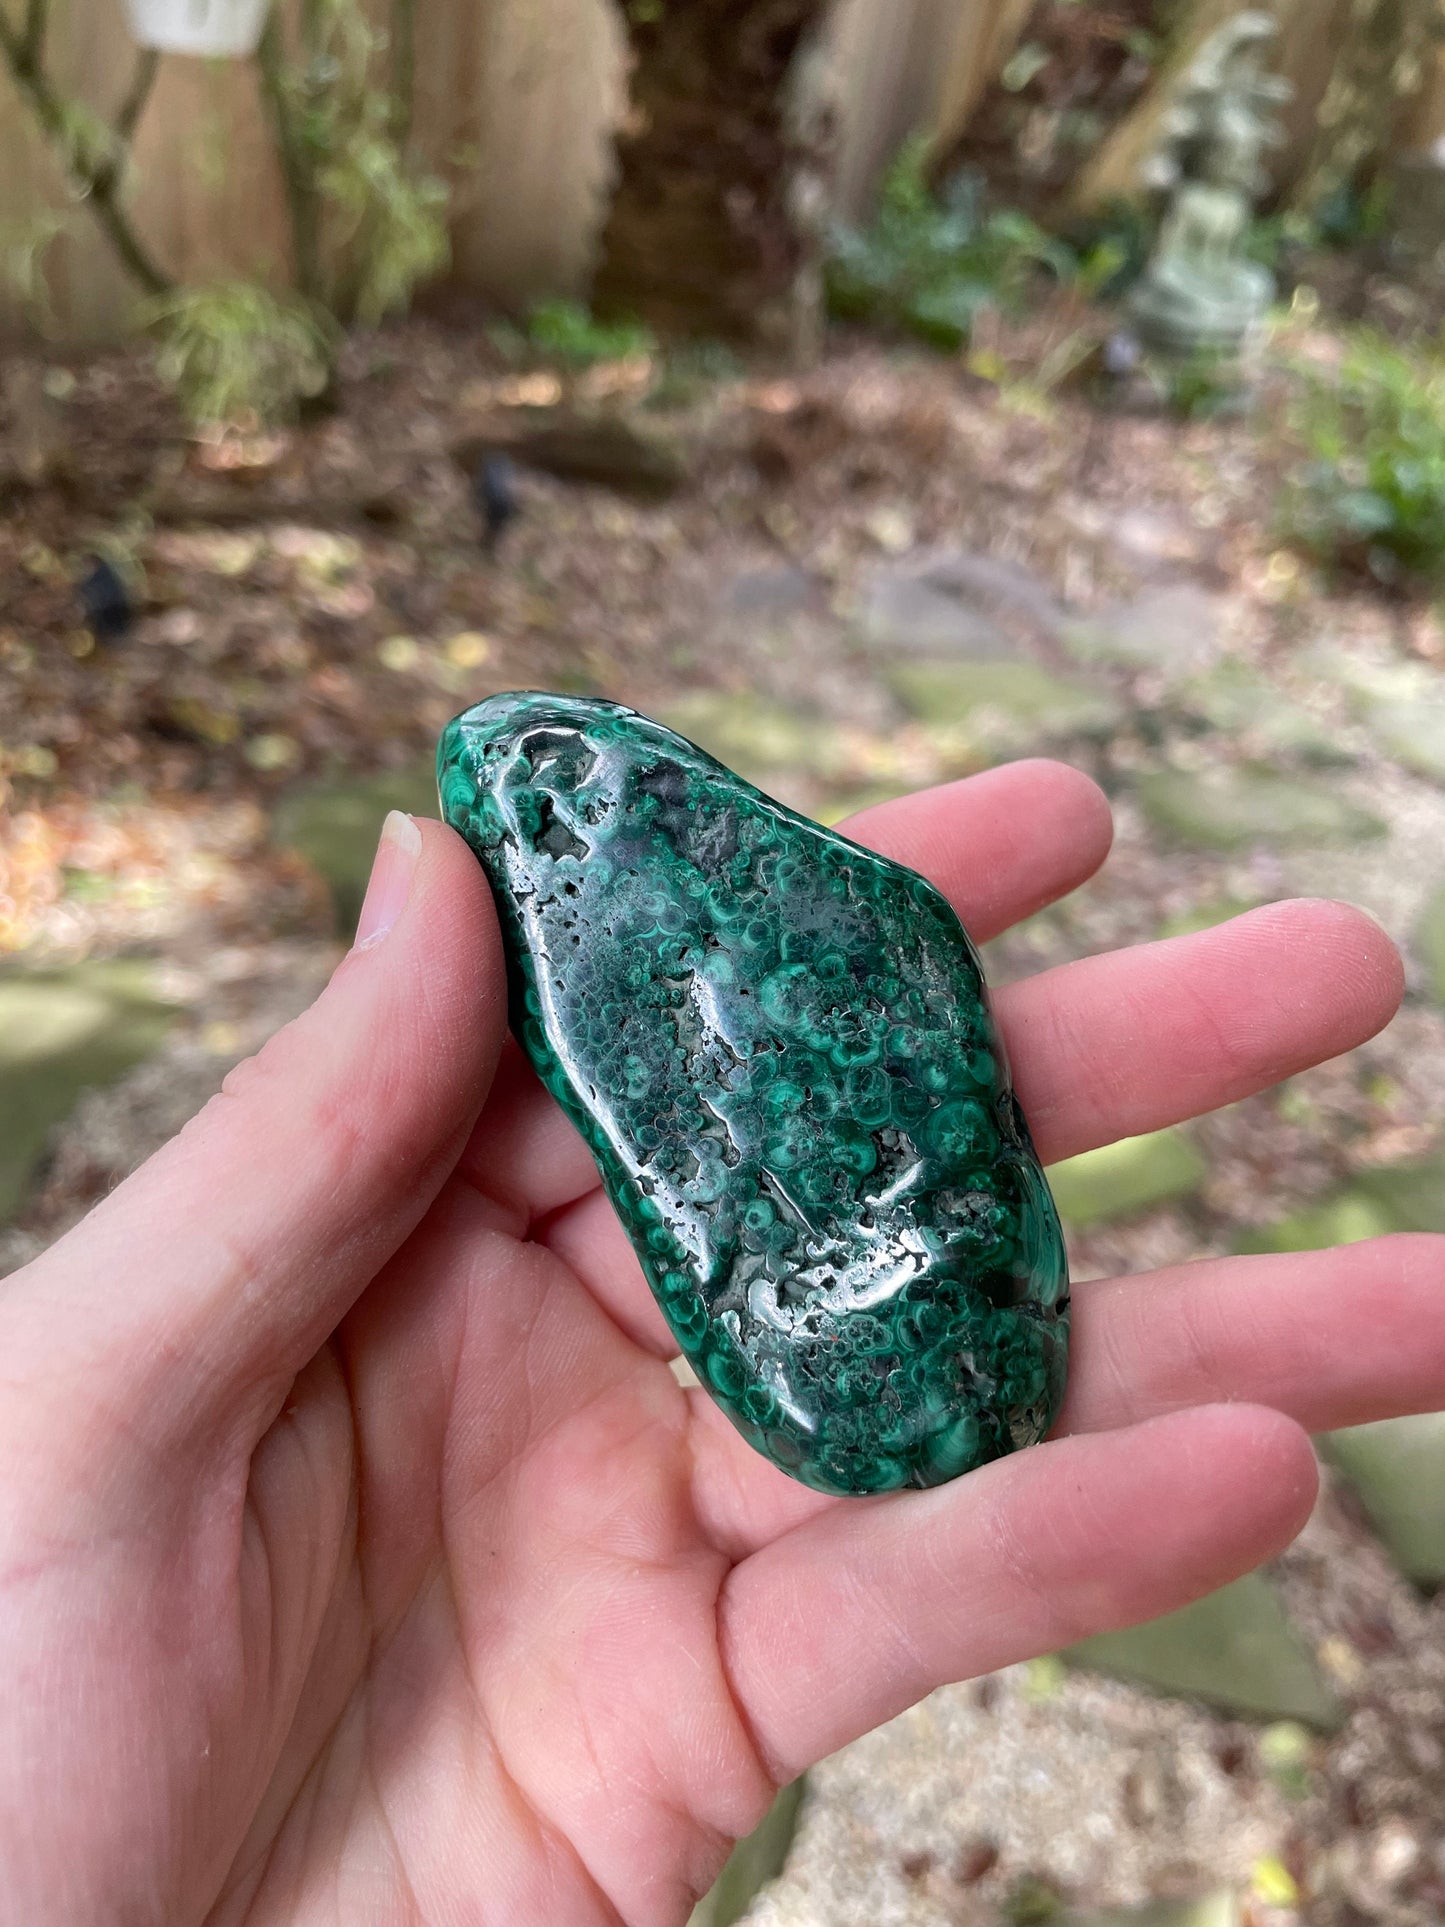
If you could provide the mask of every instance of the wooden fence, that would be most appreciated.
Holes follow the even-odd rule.
[[[611,178],[612,132],[625,108],[624,42],[613,0],[418,0],[416,139],[426,162],[451,184],[454,275],[461,285],[515,307],[541,294],[584,288]],[[166,58],[138,133],[127,205],[153,252],[176,277],[190,281],[235,273],[282,282],[290,270],[282,187],[250,64]],[[929,129],[947,143],[1025,31],[1032,0],[835,0],[829,27],[829,65],[839,127],[839,196],[845,213],[861,212],[902,139],[913,129]],[[0,76],[0,249],[13,244],[46,209],[68,214],[67,227],[47,257],[53,334],[63,341],[103,341],[126,330],[136,297],[82,208],[72,207],[59,172],[7,76]],[[63,88],[101,111],[116,108],[135,57],[118,0],[51,0],[54,72]],[[1273,0],[1281,15],[1283,64],[1298,88],[1290,124],[1292,156],[1305,151],[1351,0]],[[1136,116],[1099,156],[1100,179],[1127,180],[1146,129]],[[24,332],[25,315],[14,295],[0,287],[0,335]],[[1193,0],[1202,21],[1233,8],[1239,0]],[[1445,91],[1435,88],[1440,129],[1412,122],[1418,141],[1445,129]]]

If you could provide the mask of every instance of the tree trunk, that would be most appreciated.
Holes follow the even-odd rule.
[[[599,312],[636,315],[667,335],[708,335],[733,340],[786,331],[796,286],[818,237],[796,181],[811,159],[791,105],[789,77],[801,43],[826,10],[827,0],[633,0],[623,6],[631,52],[630,109],[618,139],[619,180],[602,239],[594,296]]]
[[[1369,177],[1396,145],[1416,95],[1429,77],[1430,65],[1445,28],[1445,0],[1351,0],[1351,32],[1336,61],[1319,112],[1316,136],[1298,195],[1305,205],[1316,204],[1336,188]]]

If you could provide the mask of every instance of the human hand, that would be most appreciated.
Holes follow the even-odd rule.
[[[507,1927],[676,1924],[783,1781],[935,1687],[1179,1606],[1281,1549],[1307,1517],[1317,1476],[1306,1432],[1442,1403],[1445,1309],[1439,1240],[1404,1236],[1301,1257],[1217,1261],[1077,1289],[1070,1393],[1058,1437],[941,1489],[866,1500],[829,1500],[792,1482],[748,1448],[703,1393],[677,1384],[670,1338],[580,1141],[505,1037],[505,978],[487,884],[462,841],[438,824],[391,819],[355,947],[316,1006],[241,1070],[183,1134],[0,1293],[0,1652],[0,1915],[20,1923],[494,1919]],[[1023,1105],[1046,1161],[1193,1116],[1353,1046],[1388,1021],[1401,993],[1399,959],[1372,921],[1336,904],[1267,907],[1214,930],[1049,971],[996,998]],[[981,940],[1081,883],[1107,852],[1108,807],[1084,777],[1029,762],[867,812],[850,832],[931,876]]]

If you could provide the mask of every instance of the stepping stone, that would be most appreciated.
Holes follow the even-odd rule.
[[[716,1883],[702,1899],[689,1918],[688,1927],[731,1927],[740,1920],[764,1886],[782,1871],[797,1828],[806,1781],[800,1779],[781,1789],[759,1827],[736,1845]]]
[[[1009,635],[989,616],[931,583],[925,576],[878,571],[864,587],[856,629],[865,646],[881,653],[948,656],[973,661],[1002,661],[1016,653]]]
[[[1056,675],[1031,662],[897,662],[885,677],[903,707],[919,721],[946,729],[962,729],[993,749],[1020,746],[1046,738],[1071,735],[1106,735],[1122,718],[1121,704],[1109,691]]]
[[[1157,935],[1161,939],[1193,934],[1216,927],[1259,906],[1258,902],[1250,902],[1234,898],[1223,898],[1200,902],[1163,920],[1158,928]]]
[[[390,809],[434,817],[438,814],[435,769],[430,762],[407,770],[386,772],[358,780],[310,785],[290,791],[277,806],[271,838],[276,845],[296,851],[321,875],[331,892],[338,935],[350,936],[359,915],[383,820]]]
[[[1079,662],[1105,665],[1134,671],[1157,671],[1172,682],[1194,674],[1214,660],[1218,650],[1220,632],[1227,609],[1227,599],[1190,583],[1172,583],[1150,590],[1136,599],[1070,624],[1064,632],[1065,647]]]
[[[857,630],[864,645],[893,654],[929,655],[973,661],[1004,660],[1016,655],[1020,633],[1030,641],[1052,642],[1062,633],[1067,617],[1048,586],[1021,564],[964,550],[936,549],[906,562],[879,563],[867,572],[861,586]]]
[[[1378,1422],[1335,1432],[1320,1441],[1324,1456],[1344,1474],[1359,1495],[1375,1527],[1401,1573],[1414,1582],[1432,1587],[1445,1582],[1445,1413],[1433,1413]]]
[[[176,1007],[156,991],[152,967],[138,960],[89,961],[64,970],[0,976],[0,1223],[19,1208],[53,1129],[66,1119],[85,1090],[109,1084],[156,1051],[177,1014]]]
[[[1247,752],[1267,758],[1289,754],[1320,766],[1346,764],[1354,760],[1331,728],[1243,663],[1226,659],[1180,692],[1180,703],[1203,718],[1231,742],[1240,744]]]
[[[724,583],[717,600],[717,612],[726,621],[767,629],[786,628],[793,618],[817,610],[824,602],[821,580],[796,564],[782,563],[740,569]]]
[[[1338,793],[1337,789],[1310,778],[1282,776],[1262,767],[1211,767],[1200,771],[1163,770],[1138,777],[1137,795],[1147,820],[1173,840],[1207,849],[1231,851],[1255,845],[1299,845],[1355,842],[1385,834],[1385,823]]]
[[[1047,1172],[1050,1186],[1065,1226],[1076,1229],[1130,1216],[1195,1193],[1208,1176],[1208,1166],[1190,1140],[1180,1130],[1172,1129],[1126,1139],[1062,1161]]]
[[[1434,1233],[1445,1232],[1445,1155],[1439,1154],[1416,1163],[1377,1167],[1358,1173],[1354,1180],[1354,1188],[1376,1203],[1389,1218],[1392,1230]]]
[[[1269,1227],[1245,1229],[1233,1242],[1233,1250],[1240,1254],[1280,1252],[1298,1253],[1346,1244],[1385,1234],[1398,1228],[1386,1206],[1360,1189],[1352,1186],[1307,1207]]]
[[[1373,704],[1366,719],[1374,737],[1383,749],[1405,768],[1437,784],[1445,785],[1445,704],[1437,699],[1433,701],[1417,700],[1390,700]]]
[[[1188,1899],[1159,1899],[1131,1908],[1121,1907],[1082,1911],[1067,1911],[1059,1918],[1058,1927],[1240,1927],[1244,1917],[1242,1896],[1228,1890]]]
[[[1445,1154],[1416,1163],[1372,1168],[1356,1173],[1347,1185],[1309,1204],[1274,1225],[1248,1229],[1235,1241],[1234,1250],[1244,1253],[1309,1251],[1397,1232],[1445,1233]]]
[[[801,773],[824,779],[844,775],[848,761],[834,725],[817,716],[803,714],[750,693],[699,691],[656,709],[657,718],[754,783],[766,788],[766,778],[774,772]]]
[[[862,789],[840,793],[829,798],[812,813],[816,820],[828,826],[841,825],[851,816],[908,793],[911,786],[902,783],[892,784],[879,782]]]
[[[1230,1713],[1269,1720],[1291,1719],[1322,1730],[1332,1730],[1341,1720],[1343,1707],[1324,1679],[1306,1642],[1289,1621],[1274,1587],[1262,1574],[1253,1573],[1177,1612],[1138,1627],[1095,1637],[1066,1650],[1069,1663],[1148,1687],[1169,1697],[1195,1699]]]
[[[1402,1573],[1417,1582],[1433,1586],[1445,1581],[1445,1412],[1378,1422],[1333,1433],[1320,1439],[1321,1452],[1350,1480]],[[1386,1167],[1359,1174],[1348,1186],[1271,1227],[1246,1233],[1235,1242],[1237,1252],[1296,1252],[1321,1249],[1399,1231],[1445,1231],[1445,1158],[1408,1166]]]
[[[1415,929],[1414,947],[1424,967],[1430,992],[1436,1003],[1445,1006],[1445,885],[1441,885],[1430,895],[1422,911]]]
[[[1332,646],[1312,651],[1305,663],[1326,681],[1344,687],[1352,712],[1369,728],[1379,746],[1403,766],[1437,784],[1445,784],[1445,685],[1439,672],[1417,662],[1374,662]]]

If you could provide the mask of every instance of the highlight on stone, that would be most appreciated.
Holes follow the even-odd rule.
[[[437,752],[442,811],[483,863],[497,900],[507,952],[513,1028],[545,1084],[584,1135],[655,1296],[697,1376],[745,1437],[783,1470],[823,1492],[865,1493],[938,1484],[1044,1436],[1063,1398],[1068,1336],[1067,1269],[1058,1218],[1014,1096],[976,951],[945,898],[921,876],[785,809],[674,732],[610,701],[520,691],[488,698],[450,723]]]

